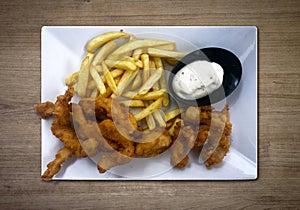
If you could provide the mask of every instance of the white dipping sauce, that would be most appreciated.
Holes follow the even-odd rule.
[[[223,76],[224,72],[222,67],[218,64],[213,62],[203,61],[198,60],[191,63],[185,66],[179,71],[175,74],[174,79],[172,84],[173,88],[177,95],[184,99],[194,99],[201,98],[210,94],[221,86],[223,81]]]

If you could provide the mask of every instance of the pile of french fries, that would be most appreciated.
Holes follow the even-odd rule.
[[[169,105],[170,101],[167,91],[166,76],[162,59],[165,59],[171,65],[175,63],[182,57],[186,55],[186,53],[175,51],[176,47],[175,43],[170,41],[147,39],[138,39],[131,34],[121,31],[119,32],[108,32],[97,36],[88,42],[86,46],[87,54],[81,63],[80,70],[67,77],[65,81],[66,85],[74,87],[76,93],[81,97],[100,97],[123,98],[119,102],[131,108],[138,108],[140,111],[133,116],[138,121],[145,120],[149,130],[153,129],[157,126],[166,127],[168,122],[180,115],[181,109],[175,109],[165,114],[160,113],[160,109]],[[122,40],[125,44],[119,45],[117,40]]]

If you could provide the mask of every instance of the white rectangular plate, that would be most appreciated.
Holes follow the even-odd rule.
[[[231,137],[231,148],[221,164],[208,170],[204,165],[198,163],[196,155],[191,154],[189,165],[183,169],[171,169],[161,174],[149,177],[145,176],[136,176],[124,177],[115,175],[109,172],[103,174],[99,174],[96,165],[88,158],[79,159],[74,157],[63,165],[62,170],[52,179],[59,180],[141,180],[228,180],[257,179],[257,28],[250,26],[241,26],[237,27],[233,26],[216,27],[188,26],[184,27],[180,26],[173,27],[167,26],[113,26],[85,27],[45,26],[42,28],[41,45],[41,81],[41,101],[55,101],[57,96],[63,94],[66,89],[64,82],[65,77],[80,69],[80,63],[86,54],[85,45],[91,38],[102,33],[110,31],[118,31],[122,29],[126,32],[136,35],[139,38],[149,38],[166,39],[172,41],[176,41],[178,50],[183,51],[190,50],[191,45],[197,48],[214,47],[224,48],[232,52],[240,58],[243,70],[242,79],[237,89],[229,96],[227,100],[230,105],[230,120],[233,125],[233,129]],[[46,170],[47,164],[55,158],[55,154],[63,145],[60,141],[53,136],[50,129],[52,120],[42,120],[42,158],[42,173]],[[152,168],[143,168],[145,173]],[[187,40],[183,43],[177,40]]]

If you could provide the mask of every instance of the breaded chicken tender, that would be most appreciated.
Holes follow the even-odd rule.
[[[174,142],[172,146],[171,153],[171,165],[176,167],[178,168],[182,168],[186,166],[189,160],[188,155],[188,154],[193,147],[194,147],[195,141],[197,137],[195,132],[192,126],[188,126],[182,125],[183,124],[179,121],[175,127],[175,128],[173,140]]]
[[[168,131],[164,129],[163,131],[157,130],[153,130],[148,133],[144,133],[139,143],[136,143],[135,150],[135,156],[138,157],[154,157],[160,154],[170,147],[171,143],[172,145],[172,140],[170,135]]]
[[[174,143],[172,147],[171,165],[175,166],[179,168],[185,167],[188,162],[188,152],[190,147],[192,146],[186,147],[187,141],[192,135],[196,135],[196,139],[193,143],[193,147],[202,147],[200,155],[206,166],[208,168],[214,165],[220,164],[229,150],[230,146],[230,137],[232,126],[229,120],[229,108],[227,104],[222,111],[216,111],[211,108],[211,106],[195,107],[189,107],[183,115],[183,119],[184,125],[179,124],[175,127],[174,134]],[[183,131],[188,127],[186,126],[190,126],[189,131]],[[186,135],[179,136],[180,132]],[[195,134],[192,134],[191,130],[193,130]]]
[[[124,164],[129,163],[131,160],[131,158],[127,156],[125,156],[118,152],[112,152],[114,153],[110,153],[102,155],[97,165],[97,167],[99,171],[99,173],[105,173],[105,172],[113,167]]]
[[[47,169],[43,174],[41,178],[43,178],[41,179],[47,181],[51,180],[54,175],[58,173],[60,169],[62,164],[66,161],[72,157],[72,151],[71,149],[67,147],[64,147],[58,151],[55,157],[55,160],[54,160],[47,165]]]
[[[55,106],[52,102],[48,102],[48,101],[40,104],[36,104],[34,105],[35,111],[42,119],[46,119],[51,117],[52,116],[53,116],[55,108]]]
[[[74,90],[75,89],[71,88],[65,92],[65,95],[62,95],[57,97],[57,101],[55,102],[54,119],[51,128],[52,133],[65,144],[65,146],[71,149],[77,157],[86,157],[87,155],[80,143],[77,136],[72,124],[70,117],[70,105],[69,103],[74,94]]]
[[[134,142],[130,139],[120,133],[114,122],[110,119],[105,119],[107,120],[104,120],[100,123],[98,123],[98,126],[101,132],[102,136],[106,139],[107,143],[111,146],[111,148],[119,152],[124,155],[129,157],[133,157],[134,153]]]

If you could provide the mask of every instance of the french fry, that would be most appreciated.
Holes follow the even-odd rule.
[[[143,101],[141,100],[123,100],[118,102],[121,104],[123,104],[128,107],[145,107],[145,105]]]
[[[158,45],[160,46],[152,47],[160,50],[165,50],[174,51],[176,49],[176,45],[173,41],[172,43],[163,45]]]
[[[139,68],[143,68],[143,64],[141,60],[133,58],[133,57],[128,56],[124,56],[121,60],[125,60],[126,62],[126,60],[136,64],[137,67]]]
[[[90,64],[93,58],[93,54],[89,53],[88,54],[82,62],[79,73],[78,77],[77,88],[77,92],[80,97],[82,97],[86,96],[86,92],[89,78],[89,70]]]
[[[108,85],[114,93],[115,91],[116,93],[117,87],[113,77],[112,76],[108,68],[105,63],[106,62],[102,62],[102,68],[104,76],[106,79]]]
[[[155,63],[153,59],[152,58],[149,62],[150,66],[150,72],[152,73],[157,70],[156,69]],[[154,90],[159,90],[160,88],[159,87],[159,83],[157,82],[155,82],[152,88]]]
[[[122,75],[124,71],[125,70],[119,69],[115,69],[110,72],[111,75],[114,79]],[[102,70],[101,66],[98,66],[97,64],[96,68],[97,72],[103,75],[103,70]],[[102,77],[103,83],[106,83],[106,78],[103,76]]]
[[[124,70],[120,69],[115,69],[111,71],[111,74],[113,78],[115,78],[122,75],[124,72]]]
[[[138,92],[139,95],[143,95],[147,93],[153,86],[161,77],[163,72],[163,70],[156,70],[148,79],[142,86]]]
[[[174,120],[172,121],[173,120],[166,122],[166,127],[164,128],[168,129],[171,128],[172,124],[173,126]]]
[[[131,89],[133,90],[139,87],[140,87],[140,86],[142,83],[142,78],[140,70],[139,72],[136,76],[132,84]]]
[[[156,110],[160,109],[162,106],[162,104],[163,98],[160,98],[158,99],[151,104],[140,112],[134,115],[135,119],[138,121],[144,118],[149,115]]]
[[[183,109],[178,108],[173,110],[172,110],[165,114],[165,121],[167,122],[181,114],[182,110]]]
[[[146,100],[155,100],[164,96],[165,91],[161,89],[162,90],[153,91],[149,92],[144,95],[138,95],[136,92],[130,91],[127,92],[122,94],[122,96],[133,99]]]
[[[166,124],[162,116],[159,111],[158,109],[156,112],[155,110],[152,114],[154,118],[158,123],[160,127],[165,127],[166,125]]]
[[[73,87],[75,92],[79,92],[78,91],[77,87],[78,83],[76,83],[73,85],[71,86]]]
[[[96,53],[93,61],[92,64],[93,65],[95,66],[101,63],[111,52],[117,48],[117,43],[113,41],[109,41],[111,42],[108,42],[99,49],[97,53]]]
[[[120,55],[125,53],[128,52],[132,51],[139,48],[153,47],[155,46],[164,45],[172,43],[172,42],[161,40],[143,39],[145,40],[134,40],[127,43],[123,45],[116,50],[112,53],[113,57],[115,55]]]
[[[156,126],[156,124],[154,118],[152,114],[149,115],[145,117],[146,121],[146,122],[148,126],[149,130],[153,130]]]
[[[176,44],[174,42],[170,42],[170,43],[162,45],[154,46],[152,47],[154,48],[162,50],[166,50],[173,51],[176,49]],[[132,54],[132,57],[136,59],[140,59],[140,55],[144,53],[147,53],[147,48],[137,48],[139,49],[135,49]]]
[[[112,94],[113,92],[109,86],[107,87],[106,88],[106,92],[103,94],[99,94],[98,97],[107,98],[109,98]]]
[[[108,32],[97,36],[92,39],[87,43],[86,48],[88,52],[92,52],[95,49],[101,45],[114,39],[120,38],[123,37],[128,37],[132,35],[122,32]]]
[[[117,76],[119,77],[114,78],[116,85],[118,86],[119,83],[121,79],[121,76]]]
[[[143,94],[147,93],[150,89],[150,88],[154,87],[154,90],[158,90],[158,84],[157,82],[161,76],[162,71],[157,71],[153,69],[155,69],[155,65],[154,61],[150,60],[148,54],[142,54],[141,57],[142,60],[144,65],[143,76],[143,86],[140,88],[139,93],[139,94]],[[152,72],[151,76],[150,77],[150,72]],[[149,70],[151,69],[152,71]]]
[[[137,65],[133,62],[129,60],[122,60],[118,61],[112,60],[105,60],[105,64],[111,68],[112,68],[112,67],[126,70],[131,71],[136,71],[138,69]]]
[[[93,80],[89,80],[87,87],[87,89],[91,89],[90,90],[97,88],[97,85],[95,81]]]
[[[178,59],[172,58],[168,58],[167,57],[166,62],[172,66],[175,66],[178,61]]]
[[[75,72],[70,75],[65,79],[65,83],[67,86],[71,86],[78,81],[78,79],[79,71]]]
[[[91,66],[90,71],[90,73],[92,77],[96,83],[97,89],[99,90],[100,94],[104,94],[106,92],[106,88],[100,76],[96,70],[94,66]]]
[[[97,89],[93,89],[90,95],[91,98],[96,98],[98,94],[98,90]]]
[[[154,56],[154,61],[157,69],[159,70],[163,70],[163,72],[160,79],[160,85],[161,89],[165,90],[166,91],[167,91],[166,78],[163,65],[161,58],[155,57]],[[169,102],[169,96],[167,92],[164,93],[163,106],[168,106]]]
[[[143,77],[143,83],[145,83],[148,79],[150,75],[150,71],[149,68],[150,70],[149,59],[149,55],[147,54],[143,54],[142,53],[141,58],[143,65],[143,74],[142,79]]]
[[[129,85],[135,77],[139,72],[140,71],[125,71],[125,72],[122,77],[119,83],[116,92],[115,90],[115,95],[118,96],[120,96],[123,92]]]
[[[163,64],[161,58],[157,57],[152,58],[154,59],[154,64],[155,62],[156,69],[164,70]]]
[[[174,133],[175,127],[178,122],[182,122],[183,121],[179,118],[176,118],[173,124],[169,130],[168,131],[171,136],[174,136]]]
[[[92,90],[90,89],[86,89],[86,93],[85,97],[90,97],[90,96],[92,92]]]
[[[155,48],[148,48],[147,52],[150,56],[157,57],[170,58],[174,58],[179,59],[185,56],[188,53],[173,51],[163,50]]]
[[[163,106],[168,106],[170,102],[169,96],[167,92],[164,93],[163,102]],[[162,85],[161,86],[162,88]]]
[[[132,57],[135,59],[140,59],[141,54],[143,53],[143,49],[139,48],[140,49],[135,49],[133,52]]]
[[[152,69],[156,70],[156,68],[155,63],[153,59],[150,59],[149,62],[149,66],[152,71]]]
[[[103,72],[101,65],[97,65],[93,67],[96,69],[96,70],[100,75],[104,73]]]
[[[143,67],[143,62],[142,61],[137,59],[137,60],[134,61],[138,68],[143,68],[144,66]]]

